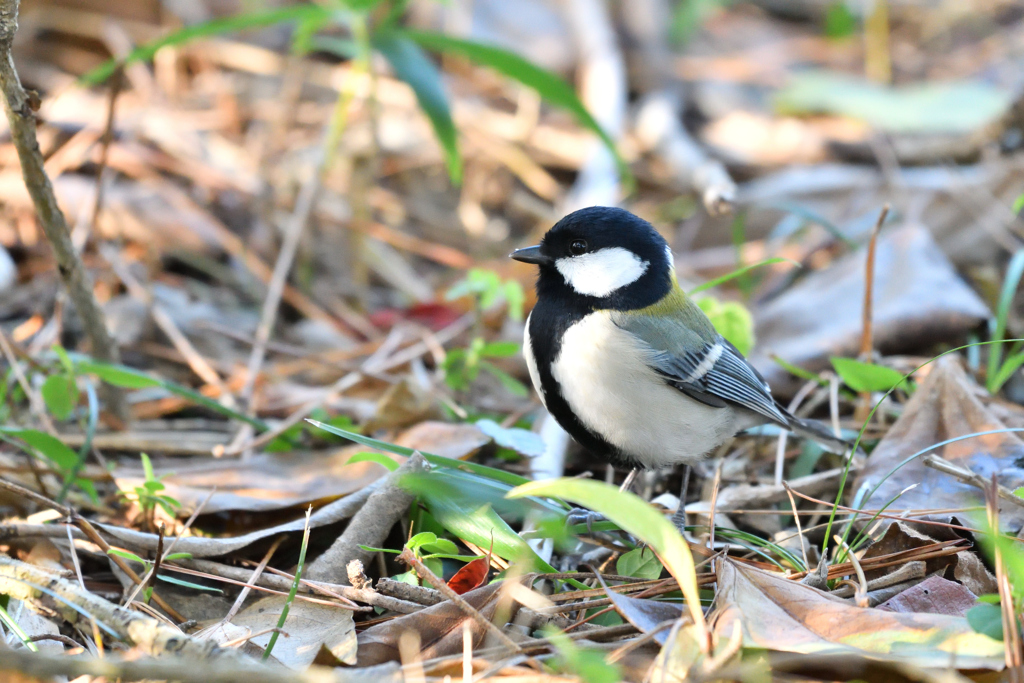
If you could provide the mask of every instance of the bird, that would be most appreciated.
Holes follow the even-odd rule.
[[[695,301],[678,286],[671,247],[650,223],[622,208],[598,206],[576,210],[555,223],[538,245],[514,250],[509,258],[538,266],[537,300],[525,324],[523,353],[534,389],[551,416],[587,451],[611,464],[643,470],[698,463],[738,432],[764,424],[773,424],[818,442],[828,450],[845,454],[850,446],[819,423],[795,417],[773,397],[768,383],[733,344],[723,337]],[[673,521],[682,524],[679,512]]]

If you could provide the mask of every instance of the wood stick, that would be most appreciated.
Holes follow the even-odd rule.
[[[53,249],[61,277],[81,319],[94,357],[103,362],[120,363],[119,351],[106,325],[104,314],[94,295],[88,273],[72,242],[66,219],[58,204],[52,184],[44,168],[44,162],[37,138],[35,112],[37,106],[22,87],[11,52],[17,26],[19,0],[0,0],[0,87],[3,91],[5,107],[13,142],[17,150],[26,187],[34,205],[38,221]],[[119,419],[126,420],[129,414],[121,392],[112,386],[105,385],[105,397],[111,410]]]

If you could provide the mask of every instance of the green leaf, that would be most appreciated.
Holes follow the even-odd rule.
[[[162,575],[158,575],[157,579],[171,584],[207,592],[212,592],[222,594],[225,592],[218,588],[206,586],[169,576]]]
[[[647,547],[642,547],[630,551],[620,556],[616,563],[616,573],[622,576],[629,576],[651,580],[659,578],[663,568],[655,553]]]
[[[154,482],[158,479],[157,478],[153,469],[151,461],[149,457],[146,453],[140,453],[140,458],[144,473],[144,477],[147,484]]]
[[[976,605],[967,611],[966,618],[968,623],[974,631],[999,641],[1003,640],[1004,634],[1003,630],[1002,609],[999,605],[982,603]]]
[[[47,376],[40,390],[42,397],[49,412],[58,420],[65,420],[70,417],[78,401],[78,388],[73,378],[64,374]]]
[[[605,654],[599,650],[582,648],[564,633],[553,627],[548,627],[545,631],[545,635],[554,646],[559,655],[556,661],[557,669],[564,672],[574,674],[585,683],[617,683],[622,680],[622,673],[618,664],[607,661]]]
[[[801,265],[797,262],[783,257],[773,257],[737,269],[727,274],[704,283],[695,287],[688,292],[690,296],[718,286],[733,279],[744,276],[752,270],[765,266],[782,262],[786,262],[799,267]]]
[[[510,514],[499,515],[488,498],[493,496],[498,503],[504,503],[499,494],[494,496],[485,490],[474,489],[464,477],[459,477],[461,473],[449,470],[437,470],[426,473],[406,475],[401,481],[401,486],[416,495],[424,504],[431,515],[453,536],[485,548],[493,547],[494,554],[510,562],[522,562],[527,571],[536,570],[553,573],[553,568],[536,555],[532,548],[515,532],[503,518]],[[487,480],[477,480],[477,484],[485,484]],[[509,490],[502,486],[501,492]]]
[[[501,358],[514,356],[520,352],[520,344],[517,342],[505,341],[503,342],[493,342],[485,344],[480,351],[481,357]]]
[[[835,39],[848,37],[853,35],[858,29],[858,21],[856,16],[852,13],[844,0],[836,0],[829,5],[826,11],[824,32],[827,37]]]
[[[163,559],[163,561],[173,561],[181,559],[192,559],[192,553],[184,552],[177,553],[173,553],[166,555]]]
[[[437,556],[458,556],[459,550],[457,545],[453,542],[447,539],[441,538],[437,538],[434,542],[424,543],[419,546],[422,551]]]
[[[695,624],[704,624],[694,562],[688,545],[669,520],[638,496],[599,481],[571,478],[557,479],[531,482],[518,487],[509,493],[507,497],[516,498],[527,496],[554,496],[588,508],[603,515],[622,529],[648,544],[658,555],[662,562],[679,584]]]
[[[522,321],[525,299],[525,294],[522,286],[517,280],[507,280],[504,286],[504,297],[507,303],[509,318],[515,321]]]
[[[390,471],[394,471],[398,469],[399,463],[383,454],[370,452],[361,452],[352,456],[346,463],[346,465],[355,464],[362,462],[372,462],[383,466]]]
[[[491,363],[486,361],[480,361],[479,365],[481,369],[486,371],[499,380],[499,381],[505,389],[514,395],[524,397],[529,396],[529,389],[521,382]]]
[[[713,297],[705,297],[695,301],[706,314],[718,332],[737,348],[744,355],[748,354],[754,345],[754,328],[753,319],[750,313],[741,303],[734,301],[721,302]]]
[[[1024,209],[1024,193],[1022,193],[1014,202],[1012,206],[1012,212],[1015,214],[1020,214]]]
[[[59,470],[70,471],[74,468],[78,461],[78,454],[67,446],[57,438],[49,434],[35,430],[12,427],[0,427],[0,433],[7,434],[21,440],[33,449],[37,451],[56,465]]]
[[[67,420],[75,409],[75,406],[78,402],[78,387],[75,383],[75,378],[60,374],[47,377],[40,391],[46,404],[46,409],[58,420]]]
[[[393,580],[415,586],[419,586],[420,585],[418,577],[415,571],[410,570],[390,577]]]
[[[462,162],[458,147],[457,133],[452,119],[447,96],[439,71],[430,59],[408,35],[396,30],[383,30],[372,37],[373,46],[385,56],[398,78],[410,86],[414,92],[420,107],[429,119],[444,153],[448,172],[453,184],[460,185],[462,177]]]
[[[120,66],[151,59],[160,48],[167,46],[181,45],[201,38],[296,21],[312,21],[320,17],[331,17],[332,11],[316,4],[299,4],[282,8],[235,15],[217,19],[185,27],[156,40],[137,47],[122,60],[110,59],[81,77],[81,83],[86,86],[98,85],[108,79]]]
[[[539,435],[523,428],[506,428],[489,419],[481,419],[474,424],[485,434],[489,436],[499,445],[513,450],[529,457],[538,457],[545,452],[545,444]]]
[[[128,551],[115,548],[111,548],[107,550],[107,554],[111,555],[115,555],[138,563],[147,564],[147,561],[135,554]]]
[[[997,342],[1005,339],[1006,328],[1011,306],[1016,295],[1019,283],[1024,273],[1024,249],[1019,249],[1013,256],[1008,264],[998,303],[994,322],[990,322],[990,327],[994,328],[992,332],[992,339]],[[1003,352],[1003,344],[992,344],[989,349],[989,353],[986,388],[993,394],[997,393],[1003,384],[1012,374],[1012,370],[1003,380],[999,373]],[[996,382],[1001,379],[1001,383]]]
[[[419,548],[420,545],[427,543],[433,543],[437,541],[437,535],[431,532],[421,532],[411,537],[406,543],[406,547],[414,551]]]
[[[772,360],[788,372],[801,379],[808,381],[813,381],[822,386],[826,386],[830,383],[824,378],[815,373],[795,365],[777,356],[773,356]]]
[[[876,129],[893,133],[970,134],[1000,119],[1008,109],[1012,101],[1011,93],[984,81],[934,81],[891,87],[836,72],[810,70],[791,74],[786,86],[777,92],[773,103],[781,114],[807,114],[820,113],[837,114],[860,119]]]
[[[221,415],[247,423],[261,431],[269,431],[268,425],[263,421],[226,407],[216,401],[188,388],[170,381],[157,378],[123,365],[109,364],[80,357],[75,360],[79,373],[94,374],[109,384],[123,388],[136,389],[158,387]]]
[[[531,481],[526,478],[516,474],[474,463],[457,460],[393,444],[352,432],[315,420],[307,419],[306,421],[319,428],[346,439],[368,447],[404,456],[410,456],[415,452],[419,452],[431,464],[448,468],[463,469],[492,480],[515,486]]]
[[[891,368],[847,358],[832,357],[831,362],[836,371],[847,386],[858,392],[886,392],[895,387],[904,384],[903,388],[906,389],[902,374]]]
[[[623,183],[630,189],[635,183],[629,168],[619,153],[613,140],[594,118],[579,99],[574,89],[560,77],[541,68],[517,54],[495,46],[456,38],[436,32],[412,30],[404,30],[403,34],[428,50],[461,56],[479,65],[488,67],[534,90],[550,103],[567,110],[575,116],[579,123],[598,135],[614,156]]]

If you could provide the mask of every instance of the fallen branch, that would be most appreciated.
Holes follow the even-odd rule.
[[[959,466],[933,454],[922,457],[922,463],[931,468],[950,475],[964,483],[978,488],[984,491],[991,488],[991,482],[985,477],[965,468]],[[1024,508],[1024,499],[1005,487],[999,484],[998,489],[999,498]]]
[[[278,666],[267,666],[239,658],[238,663],[212,662],[198,666],[195,659],[183,657],[128,661],[108,657],[101,659],[89,656],[52,655],[20,651],[4,651],[0,657],[0,671],[18,672],[33,677],[65,676],[70,679],[82,676],[101,677],[111,681],[170,680],[186,683],[284,683],[389,683],[402,681],[398,664],[348,670],[316,666],[301,672]]]
[[[196,660],[219,658],[243,662],[245,657],[236,651],[222,648],[212,641],[196,639],[153,618],[107,601],[60,577],[37,566],[24,563],[0,554],[0,593],[25,601],[45,600],[70,623],[75,623],[85,615],[95,620],[117,637],[149,655],[176,654]]]
[[[486,618],[463,598],[459,595],[427,567],[423,563],[409,548],[405,548],[399,556],[398,560],[413,568],[419,577],[429,583],[445,597],[457,606],[460,610],[488,632],[492,634],[502,646],[516,653],[522,653],[523,649],[514,641],[498,626]]]
[[[106,325],[103,312],[94,296],[89,276],[72,242],[66,219],[58,204],[52,184],[45,170],[43,157],[37,140],[35,110],[32,100],[22,86],[11,53],[14,37],[17,30],[19,0],[0,0],[0,87],[3,91],[6,112],[13,142],[18,153],[25,185],[34,205],[38,221],[54,251],[59,272],[78,313],[91,346],[92,355],[103,362],[120,363],[118,349]],[[128,413],[120,391],[107,385],[105,397],[112,412],[122,420],[127,419]]]
[[[72,508],[66,507],[30,490],[8,481],[0,479],[0,489],[9,491],[46,508],[55,510],[64,517],[71,520],[85,535],[89,540],[100,548],[117,566],[124,573],[138,586],[143,582],[135,571],[128,565],[124,559],[115,554],[110,553],[111,546],[102,538],[90,522],[81,516]],[[171,617],[181,623],[186,619],[175,610],[154,591],[150,594],[152,600]]]
[[[389,475],[384,483],[355,515],[342,535],[309,566],[308,576],[310,580],[334,583],[348,582],[347,565],[356,558],[366,564],[372,555],[359,546],[381,547],[393,526],[405,515],[413,501],[414,497],[399,485],[400,479],[406,475],[424,471],[427,462],[416,452],[397,470]]]

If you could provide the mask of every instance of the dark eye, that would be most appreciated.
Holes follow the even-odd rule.
[[[580,255],[586,252],[588,248],[588,245],[586,241],[581,239],[577,239],[572,242],[570,246],[570,252],[574,255]]]

